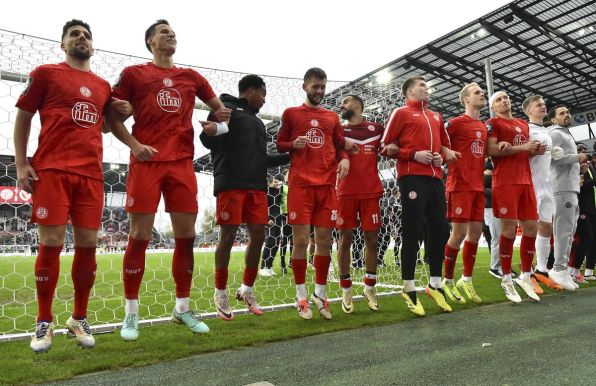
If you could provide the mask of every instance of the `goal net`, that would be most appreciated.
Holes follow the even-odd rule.
[[[25,85],[28,73],[39,64],[63,62],[63,53],[58,42],[7,31],[0,31],[0,340],[33,331],[36,309],[34,266],[38,243],[36,226],[28,222],[31,212],[31,197],[17,188],[12,135],[16,112],[15,104]],[[105,203],[98,243],[96,282],[91,294],[88,317],[91,325],[114,329],[124,316],[124,306],[122,282],[122,260],[130,228],[129,219],[124,209],[126,180],[128,169],[128,149],[110,134],[103,134],[104,156]],[[199,188],[199,214],[196,226],[195,265],[190,305],[206,316],[214,316],[214,251],[219,235],[214,219],[216,203],[213,193],[212,165],[208,151],[199,143],[197,130],[195,137],[195,166]],[[146,268],[140,294],[140,317],[145,322],[167,321],[174,304],[174,285],[171,273],[171,261],[174,241],[169,216],[160,205],[156,218],[146,262]],[[400,290],[400,264],[395,254],[400,244],[399,197],[396,184],[394,161],[380,158],[379,167],[385,191],[382,201],[382,227],[378,248],[384,252],[378,274],[378,289],[381,294],[393,294]],[[284,232],[264,249],[273,252],[272,272],[261,271],[254,288],[260,303],[267,310],[293,306],[295,295],[290,264],[290,236]],[[302,79],[270,76],[263,76],[267,85],[268,97],[260,115],[267,124],[269,152],[273,152],[279,117],[285,108],[301,104],[303,100]],[[72,229],[68,227],[60,267],[60,277],[53,309],[57,326],[63,326],[72,311],[73,289],[70,277],[73,249]],[[149,61],[145,58],[97,50],[92,59],[92,70],[113,84],[123,67]],[[217,93],[237,94],[237,83],[244,73],[190,66],[206,77]],[[240,227],[230,263],[228,284],[231,297],[241,283],[247,230]],[[365,252],[362,237],[355,237],[352,252],[353,271],[352,276],[355,284],[362,281],[364,271],[361,267]],[[40,127],[39,116],[35,115],[27,150],[28,156],[32,156],[37,146]],[[337,274],[337,262],[334,257],[334,268],[330,274],[329,298],[341,298]],[[205,119],[208,111],[198,102],[193,119],[195,128],[200,128],[199,120]],[[420,263],[417,270],[417,285],[422,286],[427,282],[426,266]],[[369,119],[383,123],[386,117],[369,110]],[[285,168],[269,169],[269,178],[285,174]],[[338,88],[346,83],[329,81],[328,92]],[[327,100],[327,107],[338,110],[340,100]],[[243,304],[231,302],[240,314],[245,308]],[[313,270],[309,267],[307,283],[313,283]],[[267,236],[274,233],[273,227],[268,227]]]

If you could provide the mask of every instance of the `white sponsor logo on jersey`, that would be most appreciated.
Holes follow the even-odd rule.
[[[320,129],[313,127],[306,134],[306,135],[308,142],[308,146],[312,148],[319,148],[323,146],[324,144],[324,135],[322,131]]]
[[[410,191],[408,195],[409,198],[413,200],[417,198],[417,193],[414,191]]]
[[[312,125],[310,126],[317,127],[319,126],[319,123],[316,119],[312,119],[310,123]]]
[[[519,146],[525,144],[527,141],[525,136],[521,134],[519,134],[515,136],[512,144],[514,146]]]
[[[181,106],[182,101],[181,97],[179,93],[176,89],[170,88],[164,88],[157,93],[157,102],[160,107],[163,110],[167,112],[174,112],[178,111]]]
[[[84,86],[83,86],[81,87],[80,88],[80,92],[83,96],[88,97],[90,97],[92,94],[90,89]]]
[[[126,204],[128,207],[132,207],[134,205],[135,201],[133,197],[129,196],[128,198],[127,196]]]
[[[481,141],[473,141],[471,145],[471,151],[473,155],[477,158],[480,158],[484,156],[484,143]]]
[[[36,211],[36,216],[41,219],[44,219],[48,217],[48,209],[44,207],[38,207]]]
[[[164,86],[167,87],[172,87],[174,83],[173,82],[170,78],[164,78],[163,81]]]
[[[95,125],[98,121],[99,115],[96,108],[93,104],[86,102],[77,102],[73,107],[71,113],[73,121],[78,125],[85,128],[89,128]]]

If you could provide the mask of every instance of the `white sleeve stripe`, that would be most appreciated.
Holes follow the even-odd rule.
[[[399,108],[394,109],[390,116],[385,128],[381,141],[381,143],[385,144],[385,140],[388,133],[389,129],[391,126],[393,120],[396,115],[398,110],[402,108],[401,107]]]
[[[362,145],[372,142],[373,142],[381,137],[381,135],[379,135],[366,139],[362,140],[358,140],[350,137],[346,135],[346,138],[348,138],[354,143]]]

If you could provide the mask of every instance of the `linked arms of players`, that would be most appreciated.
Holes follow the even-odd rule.
[[[546,145],[538,141],[529,141],[521,145],[516,145],[514,146],[509,143],[504,141],[498,142],[497,138],[489,137],[487,141],[487,145],[488,155],[492,157],[497,157],[508,156],[523,152],[527,152],[531,156],[544,154],[546,150]]]
[[[124,104],[120,102],[125,102],[130,106],[127,102],[113,98],[111,106],[106,110],[105,118],[108,123],[110,130],[115,137],[130,148],[132,155],[139,161],[147,161],[154,157],[158,152],[158,150],[150,146],[142,144],[137,140],[132,135],[125,126],[124,123],[132,113],[132,107],[130,107],[130,115],[126,113]]]
[[[413,160],[420,163],[427,165],[431,163],[435,166],[441,166],[444,160],[446,162],[453,162],[460,158],[461,158],[461,153],[452,150],[445,146],[441,146],[441,152],[439,153],[428,150],[422,150],[418,151],[407,149],[401,149],[394,143],[390,143],[383,146],[380,152],[381,155],[391,158],[395,158],[401,161]]]
[[[210,117],[214,117],[215,121],[207,120],[209,121],[202,121],[200,122],[203,128],[203,132],[208,136],[218,136],[227,133],[229,130],[228,126],[230,119],[232,110],[225,107],[223,103],[218,97],[215,97],[206,102],[206,103],[211,109]]]
[[[556,165],[570,165],[578,162],[583,164],[583,163],[587,162],[587,155],[582,153],[576,154],[575,153],[569,154],[565,154],[563,148],[564,139],[561,134],[555,131],[549,132],[549,134],[551,137],[553,147],[551,153],[551,162]]]

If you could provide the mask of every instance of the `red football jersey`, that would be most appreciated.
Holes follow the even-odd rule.
[[[453,150],[462,153],[462,158],[449,164],[449,170],[446,185],[446,191],[484,191],[484,161],[486,153],[486,148],[487,132],[486,127],[482,121],[474,119],[464,114],[453,119],[447,122],[445,127],[450,138],[450,142]]]
[[[194,134],[192,122],[192,116],[195,103],[195,96],[206,102],[216,97],[208,81],[194,70],[187,68],[161,68],[150,62],[145,64],[136,65],[125,68],[113,88],[113,97],[126,100],[134,107],[134,122],[132,130],[132,134],[140,143],[154,147],[159,151],[151,161],[171,161],[194,156]],[[136,161],[131,153],[131,163]]]
[[[337,196],[339,197],[365,199],[368,198],[379,198],[383,193],[383,189],[379,175],[377,166],[380,141],[384,131],[384,127],[376,123],[364,121],[358,125],[349,125],[343,126],[344,134],[346,138],[359,145],[359,149],[358,153],[349,155],[350,163],[350,168],[347,176],[342,180],[338,179]]]
[[[514,185],[532,185],[531,171],[529,161],[529,154],[526,152],[520,152],[512,155],[500,157],[492,157],[494,167],[492,181],[492,187]],[[522,145],[529,141],[529,128],[527,122],[516,118],[510,119],[495,117],[488,120],[486,123],[488,134],[488,138],[496,138],[498,143],[504,141],[509,143],[514,146]]]
[[[55,169],[103,180],[102,159],[102,137],[101,130],[106,106],[109,101],[111,92],[109,83],[90,71],[86,72],[75,69],[64,62],[59,64],[41,65],[31,72],[29,82],[16,104],[18,108],[32,113],[39,111],[41,123],[41,130],[38,141],[38,147],[31,161],[31,166],[36,170]]]
[[[339,157],[348,158],[344,150],[345,139],[338,115],[334,112],[323,108],[314,108],[303,104],[302,106],[287,108],[282,115],[282,124],[277,137],[277,148],[280,153],[290,151],[291,163],[289,175],[289,187],[299,187],[325,185],[335,186],[336,179],[337,161]],[[301,149],[292,149],[293,141],[299,136],[308,136],[307,145]]]

